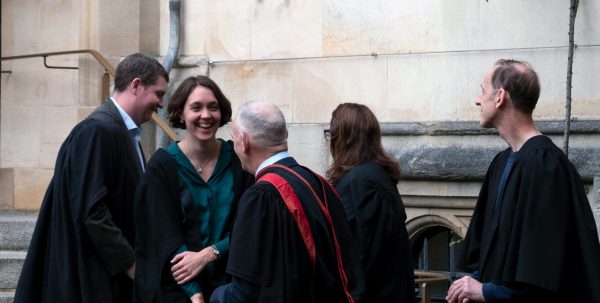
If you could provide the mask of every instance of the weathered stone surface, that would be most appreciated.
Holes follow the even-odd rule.
[[[309,123],[330,122],[331,114],[338,104],[346,102],[368,103],[372,111],[379,117],[389,116],[390,108],[387,98],[387,86],[386,82],[387,74],[387,58],[344,58],[324,61],[320,60],[294,63],[294,67],[292,71],[292,116],[291,123]]]
[[[297,161],[303,165],[308,167],[318,173],[324,175],[328,167],[329,153],[328,146],[324,138],[322,129],[318,125],[308,124],[303,125],[295,125],[288,127],[289,134],[288,145],[290,154],[295,157]]]
[[[15,201],[14,206],[16,210],[33,211],[38,211],[53,173],[53,169],[17,168],[15,171]]]
[[[384,127],[385,147],[400,159],[409,181],[421,184],[409,189],[413,195],[432,208],[410,208],[410,216],[435,216],[447,218],[449,228],[464,231],[471,210],[462,208],[460,214],[450,212],[467,205],[494,154],[507,146],[495,131],[479,127],[480,108],[474,104],[483,75],[495,60],[508,57],[530,61],[539,75],[543,89],[533,118],[559,121],[537,124],[559,144],[562,138],[567,51],[564,41],[564,27],[568,19],[563,2],[551,1],[540,10],[540,3],[517,0],[450,3],[446,1],[360,1],[356,0],[300,1],[267,0],[261,1],[234,1],[182,0],[182,21],[180,57],[171,75],[173,85],[189,74],[210,74],[232,101],[234,113],[241,103],[253,99],[263,99],[280,105],[290,125],[290,152],[302,163],[322,173],[328,165],[329,152],[321,131],[328,123],[332,109],[342,102],[359,102],[370,106],[381,122],[395,123]],[[150,0],[118,3],[111,1],[2,1],[2,56],[83,48],[98,49],[114,66],[128,53],[143,51],[158,57],[166,54],[169,36],[168,1]],[[13,72],[2,75],[0,165],[4,169],[22,169],[51,168],[62,135],[100,103],[99,81],[104,71],[88,55],[51,58],[50,65],[79,65],[79,70],[45,70],[39,58],[2,63]],[[573,115],[577,120],[572,124],[571,158],[587,181],[598,172],[598,123],[587,126],[580,119],[600,119],[600,92],[596,75],[600,67],[598,47],[600,43],[600,1],[582,1],[575,34],[578,40],[573,73]],[[33,173],[11,177],[18,201],[27,201],[28,207],[37,207],[50,177]],[[55,108],[63,108],[77,106],[76,119],[71,116],[43,118]],[[144,140],[146,154],[150,156],[154,148]],[[511,10],[510,18],[492,12]],[[472,183],[468,189],[462,188],[462,183]],[[145,140],[154,133],[146,130]],[[498,28],[499,20],[507,26]],[[531,11],[541,12],[532,17]],[[208,68],[208,61],[216,62]]]
[[[401,195],[404,196],[441,197],[477,197],[480,191],[482,182],[452,181],[444,181],[410,180],[402,179],[398,184],[398,188]]]
[[[276,64],[253,63],[226,65],[219,65],[210,68],[211,77],[220,87],[224,93],[232,103],[232,107],[235,111],[242,104],[251,100],[265,100],[276,104],[282,111],[289,124],[292,120],[292,110],[291,106],[293,95],[292,84],[293,68],[293,64],[285,62],[281,62]],[[271,83],[271,86],[266,86],[261,83]]]
[[[317,0],[299,1],[278,1],[255,1],[251,12],[250,37],[251,55],[253,59],[290,57],[321,56],[323,51],[322,1]]]
[[[35,227],[37,217],[37,213],[21,212],[0,212],[0,230],[2,231],[0,234],[0,250],[27,250],[29,245],[31,236]]]
[[[14,168],[0,168],[0,210],[12,210],[14,207]]]
[[[429,135],[433,136],[450,135],[458,136],[475,135],[498,135],[498,130],[482,128],[477,121],[437,121],[431,122],[381,123],[382,136],[402,136]],[[600,135],[600,120],[582,120],[576,119],[571,122],[570,127],[570,132],[573,135],[590,134],[596,134]],[[535,125],[543,134],[550,135],[560,135],[564,134],[565,125],[564,121],[535,121]]]
[[[12,303],[14,299],[14,291],[1,291],[0,294],[0,303]]]
[[[39,166],[41,168],[53,169],[60,146],[67,137],[73,127],[79,122],[78,117],[78,109],[75,107],[63,107],[61,108],[53,108],[46,110],[46,113],[42,117],[42,127],[40,135]]]
[[[16,288],[16,286],[26,254],[26,251],[0,251],[0,289],[9,289]]]
[[[466,180],[478,180],[484,177],[490,162],[499,150],[484,147],[480,148],[469,148],[457,146],[453,146],[440,148],[428,146],[420,146],[418,147],[409,147],[397,148],[391,147],[388,151],[400,160],[402,169],[403,177],[410,179],[422,179],[429,180],[433,179]]]
[[[594,176],[600,176],[600,146],[593,148],[569,148],[569,158],[581,176],[584,181],[589,182],[593,181]]]
[[[412,179],[437,180],[481,180],[484,176],[491,161],[495,155],[506,147],[495,130],[481,128],[478,122],[424,122],[422,123],[385,123],[381,125],[384,138],[384,148],[400,160],[404,178]],[[590,183],[594,176],[600,175],[600,146],[593,142],[600,142],[600,120],[577,120],[572,122],[570,130],[570,137],[569,158],[576,168],[584,181]],[[550,135],[556,145],[562,148],[564,122],[558,121],[540,121],[535,124],[544,134]]]
[[[441,180],[479,180],[483,179],[489,165],[497,153],[502,151],[494,148],[482,147],[471,147],[451,146],[445,147],[420,146],[416,147],[406,147],[398,148],[389,146],[388,151],[400,160],[402,169],[403,177],[410,179]],[[591,182],[594,176],[600,174],[600,147],[596,148],[574,148],[570,149],[570,159],[585,182]]]
[[[0,162],[2,167],[34,167],[39,165],[40,135],[42,127],[41,121],[42,111],[34,111],[30,108],[24,107],[6,107],[2,104],[0,127],[2,134],[0,137],[0,150],[1,148]]]
[[[469,198],[457,197],[449,197],[445,196],[437,197],[411,196],[403,195],[402,198],[405,207],[432,209],[430,208],[439,209],[474,209],[477,199],[473,197]]]
[[[600,134],[600,120],[587,120],[573,119],[570,124],[570,134]],[[536,121],[535,124],[540,131],[545,134],[564,134],[565,122],[561,120],[562,121]]]

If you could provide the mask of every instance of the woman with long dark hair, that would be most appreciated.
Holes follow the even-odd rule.
[[[349,224],[360,253],[366,285],[365,302],[415,302],[413,270],[408,237],[405,225],[406,216],[403,203],[396,185],[400,178],[400,167],[398,161],[385,153],[381,143],[381,132],[378,120],[367,106],[353,103],[345,103],[340,105],[333,111],[329,131],[329,144],[333,161],[326,174],[337,190],[344,206]]]

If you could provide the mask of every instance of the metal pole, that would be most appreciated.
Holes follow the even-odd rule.
[[[563,148],[564,153],[568,156],[569,150],[569,139],[571,116],[571,104],[572,100],[571,96],[572,82],[572,77],[573,61],[575,44],[574,43],[574,30],[575,20],[578,8],[579,0],[571,0],[570,12],[569,33],[569,41],[568,62],[567,73],[566,94],[565,117],[565,126]]]
[[[169,48],[165,59],[163,65],[166,71],[170,74],[174,62],[178,54],[180,39],[180,22],[181,0],[169,0],[170,20]],[[157,138],[156,146],[159,147],[165,148],[171,143],[172,136],[166,136],[161,126],[157,131]],[[163,99],[164,107],[159,110],[159,115],[163,121],[167,121],[167,109],[170,96],[170,90],[167,91]]]

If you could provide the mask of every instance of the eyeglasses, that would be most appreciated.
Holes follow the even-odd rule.
[[[325,129],[324,131],[323,129],[324,135],[324,137],[326,141],[330,141],[331,136],[330,131],[329,129]]]

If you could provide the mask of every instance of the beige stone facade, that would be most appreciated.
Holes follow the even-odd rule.
[[[331,112],[340,102],[357,102],[367,104],[383,123],[409,123],[478,121],[479,109],[474,104],[484,72],[499,58],[514,58],[529,61],[538,72],[542,83],[542,93],[534,117],[539,120],[559,121],[564,119],[569,13],[569,1],[427,1],[289,0],[235,1],[183,0],[182,5],[182,22],[179,65],[171,71],[172,83],[177,84],[187,75],[208,74],[218,83],[236,108],[245,101],[256,99],[268,100],[279,105],[290,125],[290,150],[302,163],[323,174],[330,158],[321,132],[328,124]],[[71,128],[101,102],[100,81],[103,70],[88,54],[48,57],[48,65],[77,66],[78,70],[44,69],[41,58],[2,61],[2,72],[0,136],[1,209],[37,210],[51,176],[57,151]],[[132,1],[96,0],[31,1],[2,0],[2,57],[48,52],[91,48],[99,51],[114,65],[127,54],[141,50],[163,59],[166,54],[169,36],[168,0],[136,0]],[[445,226],[460,236],[464,235],[480,184],[478,179],[470,180],[416,177],[399,183],[409,214],[409,227],[414,234],[431,225]],[[580,120],[600,120],[600,92],[597,75],[600,71],[600,2],[581,1],[574,34],[578,47],[575,52],[572,115]],[[386,147],[391,149],[405,146],[445,148],[473,144],[500,151],[505,145],[497,136],[451,137],[410,134],[386,137]],[[150,123],[144,130],[145,148],[148,155],[155,149]],[[577,139],[575,144],[598,149],[600,144]],[[229,130],[224,126],[219,135],[228,138]]]

